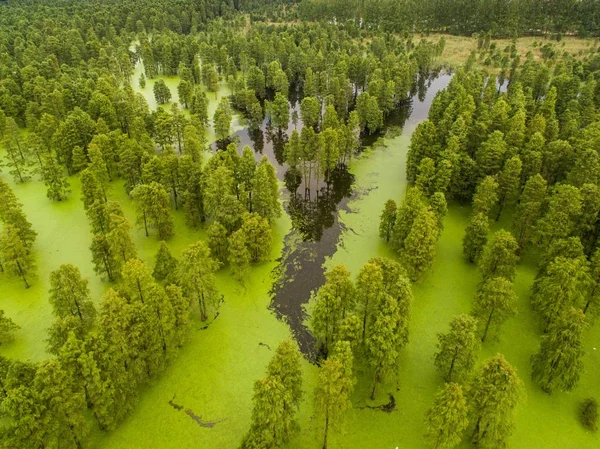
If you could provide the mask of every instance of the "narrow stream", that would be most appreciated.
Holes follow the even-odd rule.
[[[285,238],[283,254],[279,265],[274,274],[275,282],[273,286],[271,307],[279,317],[288,323],[304,355],[310,360],[315,361],[314,339],[304,322],[306,318],[304,306],[308,301],[312,292],[319,288],[325,281],[323,265],[327,258],[335,253],[341,234],[345,229],[343,224],[338,219],[340,210],[350,213],[349,203],[354,199],[369,192],[362,192],[354,188],[354,177],[344,166],[337,169],[331,186],[321,185],[319,195],[314,195],[310,198],[305,198],[297,193],[286,193],[286,208],[292,219],[293,228]],[[410,136],[417,125],[427,118],[430,106],[437,92],[445,88],[453,76],[449,74],[437,74],[418,87],[414,95],[397,109],[386,121],[386,129],[394,128],[402,130],[402,134]],[[262,151],[278,169],[278,177],[285,171],[285,166],[277,156],[277,150],[272,145],[266,144]],[[372,145],[378,136],[371,136],[362,140],[363,146]],[[359,163],[369,163],[367,158]],[[245,130],[240,132],[241,138]],[[386,139],[386,143],[390,143],[390,139]]]

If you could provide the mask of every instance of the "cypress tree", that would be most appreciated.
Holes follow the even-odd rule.
[[[446,382],[460,381],[468,376],[475,362],[476,353],[479,348],[479,342],[476,337],[477,325],[477,321],[472,317],[468,315],[458,315],[451,320],[449,332],[445,334],[438,334],[437,350],[434,359],[434,364],[437,370],[443,375]]]
[[[488,240],[489,226],[489,221],[487,215],[481,212],[472,216],[466,228],[464,237],[463,238],[463,253],[467,258],[469,262],[473,263],[478,261]]]
[[[468,424],[468,411],[467,400],[461,386],[455,383],[446,383],[438,393],[437,393],[431,408],[427,411],[426,418],[426,425],[427,429],[426,438],[434,449],[451,449],[457,446],[461,442],[463,432],[466,428]]]
[[[484,342],[491,327],[498,327],[507,319],[516,314],[516,302],[517,298],[514,292],[512,284],[508,279],[501,277],[492,277],[486,279],[477,291],[473,305],[472,315],[480,321],[480,325],[483,326],[483,334],[480,341]]]
[[[484,362],[479,372],[474,378],[468,393],[471,419],[475,424],[470,440],[479,448],[486,449],[497,449],[506,447],[514,426],[514,411],[522,396],[522,383],[515,370],[505,359],[503,355],[499,354]]]
[[[550,393],[554,390],[570,391],[577,385],[580,375],[583,370],[583,363],[582,358],[584,354],[582,339],[582,334],[585,327],[585,318],[582,311],[571,308],[562,312],[560,316],[551,322],[541,340],[539,352],[531,357],[532,371],[532,378],[545,392]]]

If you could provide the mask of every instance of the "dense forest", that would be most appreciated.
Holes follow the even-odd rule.
[[[595,1],[517,2],[264,1],[7,1],[0,8],[0,448],[224,447],[259,449],[286,447],[408,447],[455,448],[596,447],[599,385],[597,375],[600,302],[600,53],[600,5]],[[459,47],[464,64],[445,57]]]

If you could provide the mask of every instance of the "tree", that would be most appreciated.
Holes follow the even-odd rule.
[[[21,236],[18,229],[13,224],[5,224],[0,235],[0,260],[5,271],[12,275],[21,277],[24,283],[26,288],[30,287],[27,276],[35,270],[35,262],[33,256],[29,251],[26,243]]]
[[[339,429],[343,420],[344,412],[352,407],[350,396],[355,382],[352,370],[353,359],[351,347],[348,342],[344,341],[337,344],[333,355],[323,362],[319,370],[319,374],[315,391],[315,408],[317,417],[324,427],[323,432],[323,449],[327,449],[328,438],[330,429]]]
[[[488,216],[481,212],[480,212],[472,216],[466,228],[464,237],[463,238],[463,253],[471,263],[477,262],[479,259],[488,240],[489,226]]]
[[[313,129],[317,127],[320,115],[321,105],[318,99],[313,96],[305,96],[302,100],[300,104],[300,112],[302,121],[305,126],[313,128]]]
[[[383,279],[383,273],[381,267],[374,263],[366,263],[360,270],[357,276],[356,285],[356,294],[357,312],[361,315],[362,327],[362,341],[364,344],[367,334],[367,330],[384,292]]]
[[[526,249],[533,236],[537,221],[541,215],[542,205],[546,195],[547,182],[540,174],[536,174],[528,179],[524,186],[520,199],[515,211],[513,222],[513,234],[515,235],[519,249],[519,253]]]
[[[215,68],[214,64],[207,63],[202,65],[202,77],[203,81],[207,88],[211,92],[217,92],[219,88],[219,79],[218,74]]]
[[[437,370],[443,375],[446,382],[451,382],[460,381],[467,377],[475,363],[476,352],[479,348],[479,343],[476,337],[477,325],[477,321],[472,317],[468,315],[458,315],[451,320],[449,333],[443,334],[438,334],[437,350],[434,359],[434,364]]]
[[[484,280],[493,277],[503,277],[511,281],[514,279],[518,258],[517,254],[518,246],[514,237],[508,232],[504,230],[499,230],[493,234],[492,239],[486,244],[479,260],[479,269]]]
[[[4,310],[0,310],[0,345],[8,343],[14,340],[14,332],[21,327],[15,324],[13,320],[6,316]]]
[[[239,449],[279,448],[286,441],[288,432],[287,428],[290,424],[288,415],[285,410],[285,404],[291,402],[291,393],[287,391],[281,380],[276,377],[268,376],[254,383],[253,407],[250,430],[244,437]]]
[[[52,154],[47,154],[44,159],[44,162],[42,166],[42,178],[47,188],[47,197],[54,201],[61,201],[66,198],[70,191],[70,185],[63,173],[63,167],[60,166]]]
[[[240,228],[244,236],[246,242],[246,246],[250,254],[251,262],[255,263],[260,262],[266,259],[270,253],[272,244],[271,228],[267,219],[261,217],[255,213],[245,213],[242,218],[242,224]]]
[[[302,384],[302,372],[300,362],[302,358],[297,345],[293,340],[286,339],[279,344],[267,368],[267,372],[270,377],[275,377],[279,378],[285,387],[291,394],[291,403],[285,405],[288,412],[292,413],[292,406],[299,407],[303,395]]]
[[[472,419],[475,423],[474,429],[470,439],[478,448],[487,449],[505,448],[514,426],[514,411],[522,395],[522,382],[518,377],[516,371],[505,359],[502,355],[498,354],[484,362],[479,372],[474,378],[468,393]]]
[[[502,170],[498,175],[498,194],[499,198],[498,202],[499,206],[496,218],[497,222],[505,205],[513,202],[519,191],[522,164],[519,156],[514,156],[506,161]]]
[[[231,235],[228,240],[228,259],[235,276],[241,281],[247,273],[249,269],[251,258],[251,256],[247,246],[245,235],[241,228],[233,233]]]
[[[593,398],[588,398],[581,404],[580,415],[580,420],[583,426],[587,429],[595,432],[597,430],[598,410],[598,406],[597,401]]]
[[[156,102],[160,105],[167,103],[171,100],[171,94],[170,90],[166,84],[161,78],[155,82],[153,89],[154,95]]]
[[[582,198],[579,188],[566,184],[562,184],[555,187],[554,191],[548,200],[547,212],[538,220],[535,232],[534,241],[541,246],[542,250],[548,247],[551,242],[557,239],[569,237],[576,229],[577,222],[582,210]]]
[[[64,264],[50,274],[50,281],[49,300],[53,308],[54,313],[57,317],[62,318],[70,315],[81,321],[82,327],[86,330],[91,329],[94,324],[96,313],[93,303],[91,299],[87,280],[83,279],[78,268],[70,264]]]
[[[549,263],[545,273],[535,279],[532,289],[532,307],[541,314],[547,327],[572,307],[580,305],[590,284],[588,263],[584,257],[574,258],[559,256]]]
[[[213,118],[213,124],[216,136],[219,141],[224,141],[228,139],[230,135],[231,131],[232,112],[230,106],[228,97],[223,97],[216,109]]]
[[[582,334],[585,327],[585,318],[582,311],[571,308],[562,312],[560,316],[551,322],[541,340],[539,352],[531,357],[532,370],[532,378],[545,392],[550,393],[557,388],[563,391],[571,391],[577,384],[583,368],[582,358],[584,354],[582,339]]]
[[[192,101],[193,87],[189,82],[185,80],[181,80],[177,88],[178,93],[179,101],[184,108],[188,108]]]
[[[228,233],[226,228],[222,224],[217,221],[215,221],[210,224],[207,231],[208,241],[208,245],[210,249],[211,257],[220,263],[224,264],[228,261],[229,247]]]
[[[106,275],[110,281],[116,280],[119,276],[122,263],[119,257],[117,259],[111,250],[110,245],[105,235],[100,233],[94,235],[90,249],[92,253],[92,262],[94,266],[94,271],[100,275],[106,274]]]
[[[403,257],[407,264],[410,278],[414,281],[420,279],[425,271],[429,269],[433,263],[436,253],[437,242],[439,235],[439,231],[435,215],[429,209],[423,209],[413,222],[410,232],[405,239]]]
[[[390,240],[395,223],[397,211],[397,206],[395,201],[390,199],[386,203],[383,211],[380,217],[380,221],[379,234],[381,238],[385,239],[387,244]]]
[[[374,373],[374,379],[371,399],[375,399],[377,385],[381,382],[388,373],[393,370],[397,362],[399,349],[397,343],[398,336],[397,329],[397,324],[400,319],[397,302],[390,295],[384,294],[379,302],[373,318],[373,323],[370,329],[369,336],[366,341],[367,360]]]
[[[211,258],[209,250],[202,241],[198,241],[183,251],[178,267],[177,274],[178,283],[182,288],[185,296],[191,301],[198,302],[202,321],[205,321],[208,317],[208,312],[209,308],[216,308],[218,304],[218,292],[215,285],[214,273],[218,268],[219,264]]]
[[[139,185],[132,190],[131,195],[134,201],[136,207],[138,227],[143,225],[146,235],[149,236],[149,228],[153,228],[157,230],[159,238],[162,240],[167,239],[173,235],[173,223],[169,208],[169,197],[164,187],[158,183],[153,181],[149,184],[143,184]]]
[[[271,119],[274,126],[278,129],[280,133],[288,127],[289,119],[289,105],[287,100],[281,93],[277,92],[275,95],[274,101],[270,103],[271,113]]]
[[[427,411],[426,418],[427,433],[426,438],[434,449],[451,449],[457,446],[461,442],[463,432],[466,428],[468,424],[468,411],[467,400],[461,386],[455,383],[446,383],[437,394],[431,408]]]
[[[111,202],[107,204],[108,220],[108,227],[109,231],[106,235],[107,242],[114,257],[121,258],[125,262],[132,258],[136,258],[137,254],[136,248],[130,233],[130,226],[119,205]]]
[[[488,216],[497,203],[498,199],[498,184],[495,178],[491,176],[487,176],[480,181],[480,182],[477,186],[476,192],[473,198],[473,215],[481,213]]]
[[[504,321],[512,316],[516,315],[516,305],[517,297],[513,289],[512,283],[507,279],[503,277],[492,277],[486,279],[477,291],[473,305],[472,315],[479,320],[484,330],[480,341],[485,342],[488,332],[492,326],[499,327]]]
[[[275,169],[264,155],[257,167],[251,189],[251,211],[258,213],[261,217],[265,218],[271,222],[281,216],[281,205],[279,201],[279,185],[275,173]]]
[[[175,279],[178,265],[178,261],[172,255],[165,241],[161,241],[159,249],[156,256],[152,276],[158,281],[167,284],[171,284]]]

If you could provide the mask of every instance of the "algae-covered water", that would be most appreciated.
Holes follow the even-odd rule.
[[[249,425],[253,382],[264,375],[264,370],[277,344],[285,338],[296,337],[304,351],[310,356],[310,335],[304,326],[304,306],[311,291],[322,284],[324,268],[343,262],[354,274],[372,256],[396,257],[378,237],[379,215],[387,198],[401,200],[405,190],[405,159],[412,130],[426,117],[433,94],[447,84],[449,77],[441,76],[403,108],[396,123],[404,125],[402,133],[380,139],[353,160],[345,175],[347,181],[327,206],[327,219],[318,223],[322,235],[299,233],[298,215],[285,213],[273,227],[273,247],[268,261],[252,268],[243,285],[233,279],[228,269],[221,269],[216,279],[225,299],[217,319],[205,330],[198,321],[188,341],[158,380],[143,389],[133,414],[117,429],[107,434],[94,428],[86,447],[102,449],[235,448]],[[468,312],[479,279],[475,267],[463,261],[461,241],[470,211],[467,207],[451,205],[439,243],[437,257],[431,272],[414,288],[410,343],[403,352],[397,378],[380,388],[376,401],[369,401],[370,374],[359,367],[359,382],[353,397],[353,406],[342,434],[331,435],[330,448],[426,448],[423,438],[423,417],[442,381],[432,369],[437,332],[444,332],[454,314]],[[97,301],[107,285],[93,273],[89,249],[91,237],[81,202],[78,178],[70,177],[73,192],[67,201],[55,204],[46,199],[44,186],[37,180],[17,185],[2,173],[24,205],[25,212],[39,234],[35,247],[39,276],[26,291],[19,280],[11,281],[0,274],[1,306],[21,327],[15,342],[0,348],[2,355],[37,361],[47,356],[44,350],[45,329],[51,325],[51,311],[47,300],[48,274],[64,262],[79,266]],[[540,332],[529,306],[529,290],[536,268],[528,261],[519,268],[516,285],[519,296],[519,315],[505,324],[499,342],[487,342],[481,353],[482,358],[501,351],[517,369],[526,386],[527,400],[518,408],[516,430],[509,447],[520,449],[543,448],[555,449],[572,448],[590,449],[598,447],[597,436],[584,431],[576,419],[577,406],[583,398],[600,395],[597,374],[591,368],[600,362],[595,348],[600,338],[598,326],[591,329],[586,339],[586,371],[578,388],[572,393],[544,394],[529,381],[529,357],[535,350]],[[299,411],[301,433],[288,444],[288,448],[320,448],[312,415],[312,403],[317,367],[303,359],[305,397]],[[192,231],[184,225],[182,213],[174,211],[176,225],[174,238],[168,242],[176,257],[189,243],[205,238],[203,230]],[[132,232],[141,258],[151,265],[159,243],[155,237],[146,238],[142,230]],[[109,196],[120,202],[130,223],[134,224],[134,209],[120,182],[114,182]],[[286,172],[284,164],[280,164],[265,137],[261,151],[276,165],[279,177]],[[395,409],[388,413],[367,407],[388,403],[390,393],[394,395]],[[290,194],[281,186],[286,210],[290,210]],[[215,423],[213,427],[203,427],[190,416],[200,417],[199,421]],[[167,83],[176,96],[176,78]],[[143,95],[150,95],[152,84],[149,80]],[[229,94],[223,87],[216,97]],[[509,226],[502,219],[497,226]],[[238,130],[242,144],[244,131]],[[247,132],[249,144],[255,143]]]

